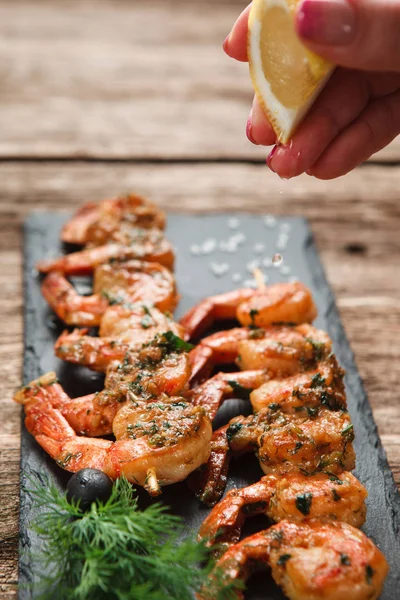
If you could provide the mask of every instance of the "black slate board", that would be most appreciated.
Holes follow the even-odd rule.
[[[391,566],[382,600],[398,600],[400,596],[400,501],[360,378],[336,308],[332,292],[325,278],[308,225],[303,219],[237,215],[189,216],[169,215],[167,234],[177,251],[176,277],[182,298],[177,313],[178,317],[203,297],[241,287],[255,265],[251,262],[258,259],[271,284],[295,276],[311,288],[319,309],[316,326],[326,329],[332,338],[338,359],[347,372],[346,379],[349,408],[354,425],[357,466],[355,473],[368,490],[368,515],[364,531],[383,551]],[[60,255],[59,229],[66,218],[56,214],[36,213],[26,220],[24,277],[25,287],[25,331],[24,384],[50,370],[56,371],[62,384],[71,396],[83,395],[102,388],[102,377],[85,369],[63,363],[53,356],[53,344],[63,327],[51,313],[40,293],[40,281],[33,266],[41,258]],[[35,584],[37,571],[31,557],[38,551],[40,543],[29,527],[36,520],[31,500],[25,489],[27,475],[38,477],[47,472],[62,489],[69,477],[39,447],[23,426],[21,446],[20,594],[20,600],[36,597],[38,588]],[[188,532],[197,530],[207,511],[193,497],[184,483],[164,488],[162,499],[170,506],[172,511],[185,519]],[[262,474],[255,457],[250,455],[232,463],[229,487],[241,487],[259,479]],[[267,574],[252,578],[246,598],[253,600],[281,600],[284,596]],[[235,415],[249,410],[246,402],[234,400],[226,403],[221,411],[218,425]],[[244,234],[238,252],[229,252],[219,249],[219,244],[238,234]],[[266,527],[266,519],[254,520],[249,525],[248,532]],[[272,266],[270,259],[278,251],[285,257],[281,266]],[[90,292],[89,283],[81,280],[78,289],[83,293]],[[245,276],[239,283],[237,273]],[[141,494],[143,504],[149,501]],[[217,249],[212,248],[218,240]],[[210,252],[199,252],[199,248]]]

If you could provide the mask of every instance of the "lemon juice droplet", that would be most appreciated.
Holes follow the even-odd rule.
[[[283,258],[280,254],[276,253],[273,257],[272,259],[272,263],[274,266],[278,266],[282,263],[283,259]]]

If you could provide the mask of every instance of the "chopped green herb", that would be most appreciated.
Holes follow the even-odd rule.
[[[256,309],[251,309],[249,313],[251,319],[254,324],[254,320],[255,318],[259,313],[260,312]]]
[[[351,564],[351,560],[349,556],[345,554],[342,553],[340,556],[340,563],[343,565],[350,566]]]
[[[243,425],[240,423],[232,423],[228,428],[226,432],[226,434],[228,442],[232,442],[231,441],[236,434],[242,429]]]
[[[367,584],[372,585],[372,581],[374,573],[374,569],[369,565],[366,565],[366,580]]]
[[[280,404],[278,403],[272,403],[268,405],[268,408],[272,411],[276,411],[280,409]]]
[[[194,348],[194,345],[187,342],[182,339],[171,331],[166,331],[163,335],[168,345],[169,351],[184,352],[188,352]]]
[[[296,499],[295,503],[296,507],[302,514],[306,516],[309,515],[311,507],[312,501],[313,496],[311,492],[305,492],[305,493],[297,496]]]
[[[318,407],[306,407],[307,413],[310,418],[314,418],[314,417],[318,416],[319,411]]]
[[[344,482],[335,475],[336,474],[326,472],[326,474],[328,477],[330,481],[334,482],[338,485],[342,485],[343,483]]]
[[[282,566],[286,564],[288,560],[293,556],[289,554],[283,554],[278,558],[277,563],[278,566]]]
[[[341,436],[343,437],[347,440],[345,441],[352,441],[354,438],[353,424],[349,424],[343,431],[342,429]]]
[[[318,361],[322,359],[324,355],[325,347],[324,343],[313,340],[312,338],[306,337],[305,340],[312,346],[313,350],[313,357],[315,361]]]
[[[337,489],[332,488],[331,490],[334,501],[339,501],[341,498],[340,494],[335,490]]]
[[[321,387],[325,385],[325,378],[319,373],[317,373],[312,376],[311,381],[310,388],[314,389],[318,387]]]

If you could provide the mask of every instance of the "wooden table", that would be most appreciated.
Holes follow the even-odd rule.
[[[283,183],[264,166],[265,150],[250,145],[243,133],[251,99],[247,66],[227,59],[220,46],[244,2],[237,0],[140,0],[12,1],[0,0],[0,283],[1,355],[0,406],[2,421],[0,447],[0,598],[16,598],[17,569],[20,408],[10,400],[14,389],[20,384],[23,346],[21,268],[21,222],[33,209],[70,210],[86,200],[101,198],[129,190],[140,191],[169,211],[198,212],[236,210],[302,215],[309,218],[363,378],[396,481],[400,486],[400,406],[396,384],[400,373],[400,281],[398,263],[400,255],[400,144],[399,140],[348,176],[333,182],[321,182],[305,176]]]

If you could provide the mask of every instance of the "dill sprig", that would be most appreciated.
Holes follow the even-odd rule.
[[[133,490],[127,479],[121,478],[115,482],[111,496],[106,503],[95,502],[87,512],[80,511],[79,504],[67,501],[66,495],[49,482],[35,483],[31,480],[32,488],[28,491],[37,507],[46,507],[44,511],[38,513],[37,522],[32,526],[43,541],[43,548],[40,556],[34,559],[39,562],[41,573],[41,599],[80,600],[193,600],[195,593],[207,586],[208,578],[213,566],[205,547],[192,538],[179,541],[184,529],[180,518],[167,513],[167,508],[159,503],[150,505],[144,510],[140,510]],[[237,590],[242,588],[241,584],[236,582],[225,584],[223,576],[217,577],[221,581],[215,600],[233,600],[237,598]]]

